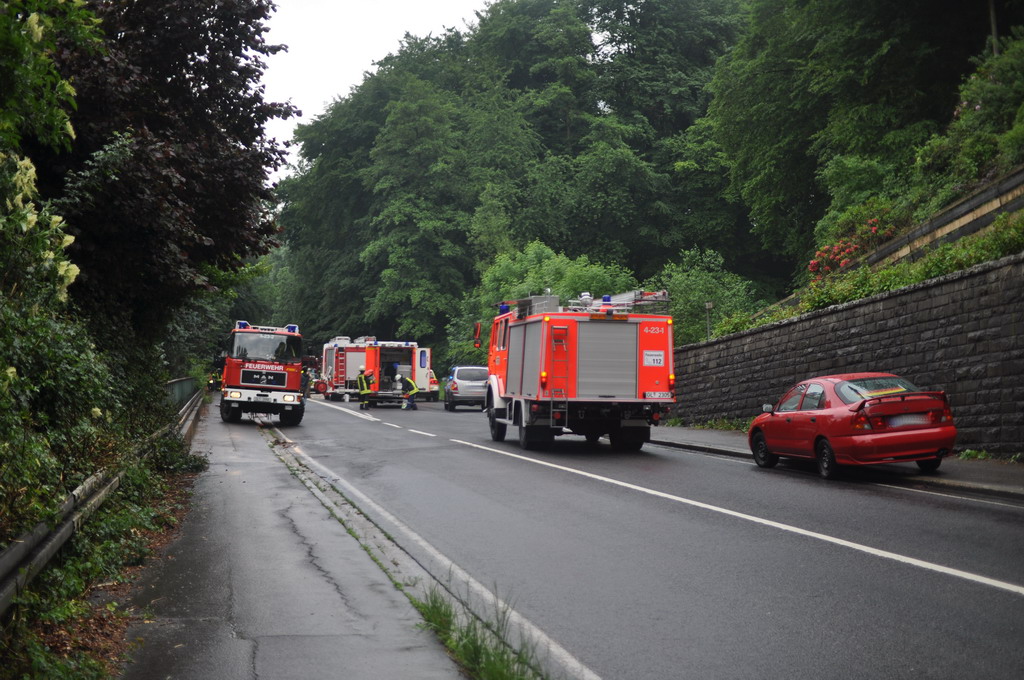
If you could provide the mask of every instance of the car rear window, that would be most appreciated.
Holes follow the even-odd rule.
[[[836,387],[836,393],[845,403],[850,404],[866,399],[921,391],[916,385],[902,378],[894,376],[864,378],[841,382]]]
[[[488,373],[486,368],[464,368],[457,371],[456,376],[458,379],[470,381],[487,381]]]

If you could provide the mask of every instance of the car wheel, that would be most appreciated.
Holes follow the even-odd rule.
[[[821,439],[816,446],[817,460],[819,475],[824,479],[832,479],[837,475],[838,467],[833,449],[827,440]]]
[[[493,408],[488,410],[488,416],[490,432],[492,440],[498,442],[504,441],[506,434],[507,427],[506,424],[497,422],[495,413]]]
[[[933,459],[923,460],[916,461],[917,465],[922,472],[927,473],[935,472],[940,467],[942,460],[941,458],[937,458]]]
[[[758,467],[765,468],[772,468],[776,466],[779,461],[779,456],[770,452],[767,447],[766,440],[762,432],[758,432],[753,436],[751,447],[754,461]]]

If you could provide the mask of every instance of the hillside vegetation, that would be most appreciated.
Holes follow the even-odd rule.
[[[279,318],[297,321],[318,342],[338,333],[419,340],[452,361],[479,360],[465,341],[471,321],[484,319],[500,299],[549,290],[564,297],[619,291],[627,287],[668,288],[674,296],[678,343],[705,337],[705,302],[713,302],[714,322],[748,315],[821,274],[806,265],[822,248],[844,243],[860,230],[889,236],[1021,162],[1024,130],[1020,32],[1009,29],[1024,17],[1019,3],[992,3],[1003,38],[994,38],[986,4],[936,1],[656,0],[626,3],[603,0],[497,0],[479,12],[472,26],[425,37],[410,36],[355,87],[299,132],[301,165],[278,189],[286,250],[275,262],[290,282],[263,301]]]

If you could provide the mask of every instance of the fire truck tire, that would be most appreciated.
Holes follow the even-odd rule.
[[[493,441],[500,442],[505,440],[507,429],[507,425],[503,423],[498,423],[493,408],[488,410],[488,417],[491,437]]]
[[[296,409],[298,410],[284,411],[280,412],[280,420],[282,425],[293,426],[299,425],[304,415],[304,409]]]
[[[222,399],[220,406],[220,413],[222,421],[230,423],[239,422],[241,419],[242,413],[240,408],[236,409],[232,409],[229,404],[231,402],[226,402]]]
[[[632,433],[628,431],[612,432],[609,436],[612,448],[619,451],[640,451],[646,439],[639,433]]]
[[[596,444],[600,441],[601,434],[597,432],[590,432],[585,435],[585,439],[588,444]]]

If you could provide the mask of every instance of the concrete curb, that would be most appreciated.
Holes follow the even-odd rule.
[[[909,477],[901,475],[897,476],[893,475],[887,481],[891,483],[898,482],[903,485],[948,492],[953,491],[962,493],[1009,500],[1024,500],[1024,489],[1013,486],[1000,486],[948,478],[923,475]],[[751,458],[752,454],[747,450],[696,443],[690,443],[661,440],[652,438],[649,443],[663,446],[741,458]]]

